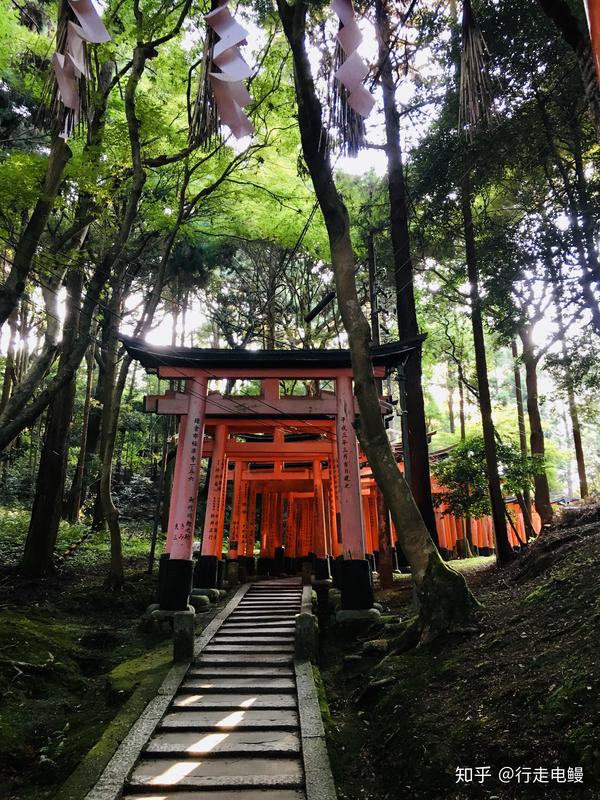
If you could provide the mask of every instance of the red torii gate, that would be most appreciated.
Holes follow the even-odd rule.
[[[185,392],[173,392],[146,398],[146,411],[180,416],[180,426],[172,489],[166,549],[160,564],[160,607],[173,610],[186,609],[192,585],[194,567],[193,550],[200,461],[207,456],[212,459],[208,496],[196,585],[215,586],[222,546],[229,460],[234,462],[234,488],[229,560],[239,562],[240,557],[253,560],[254,532],[252,510],[257,498],[241,484],[250,484],[248,464],[273,464],[273,491],[262,492],[263,507],[261,517],[261,557],[277,557],[283,571],[282,491],[274,491],[286,465],[308,463],[310,474],[294,484],[293,472],[287,473],[288,522],[291,550],[305,557],[308,542],[313,544],[318,576],[328,577],[330,557],[339,557],[343,609],[369,609],[373,600],[370,564],[365,555],[373,549],[365,543],[358,448],[354,427],[357,410],[352,389],[351,355],[349,350],[250,351],[191,348],[161,348],[127,337],[122,338],[129,355],[161,378],[186,382]],[[423,338],[372,348],[373,376],[380,379],[406,359]],[[279,381],[283,379],[335,381],[336,393],[322,391],[315,396],[279,396]],[[225,396],[208,388],[210,380],[255,379],[261,382],[260,396]],[[272,430],[272,436],[239,441],[239,436]],[[308,440],[285,435],[285,431],[318,434]],[[382,401],[383,414],[390,408]]]

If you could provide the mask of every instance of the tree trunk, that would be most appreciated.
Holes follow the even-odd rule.
[[[569,374],[567,377],[567,388],[569,411],[571,422],[572,432],[578,472],[580,491],[580,495],[582,499],[586,498],[589,494],[583,447],[582,443],[581,430],[573,385]]]
[[[6,355],[2,391],[0,397],[0,416],[8,402],[12,393],[12,389],[16,382],[16,367],[15,360],[16,348],[17,326],[18,309],[16,307],[8,319],[9,337]]]
[[[511,342],[511,350],[513,361],[513,368],[515,392],[519,437],[519,442],[521,455],[524,460],[528,459],[529,454],[525,421],[521,374],[516,340],[512,337]],[[531,515],[531,495],[529,485],[523,489],[523,499],[527,517],[530,521]]]
[[[390,211],[390,229],[392,244],[398,326],[400,339],[415,338],[420,333],[416,314],[406,192],[400,142],[400,120],[396,104],[394,79],[390,54],[393,37],[386,3],[390,0],[375,0],[379,54],[379,68],[383,97],[386,139],[385,150],[388,163],[388,188]],[[431,484],[426,422],[422,383],[422,362],[420,345],[410,356],[405,366],[410,458],[411,469],[410,478],[411,491],[424,521],[434,542],[438,544],[436,523],[431,494]]]
[[[506,563],[514,559],[514,553],[509,541],[506,527],[505,510],[498,469],[498,462],[487,367],[485,345],[479,288],[479,279],[473,222],[472,218],[470,178],[467,171],[464,177],[461,189],[461,201],[464,229],[468,280],[470,285],[471,312],[478,390],[486,459],[486,467],[498,563]]]
[[[368,322],[360,307],[355,281],[355,260],[351,242],[348,212],[334,184],[331,164],[326,146],[328,137],[322,123],[322,111],[315,89],[305,45],[307,2],[300,0],[290,7],[285,0],[278,0],[278,7],[284,30],[292,51],[299,124],[303,152],[327,230],[340,312],[350,345],[356,395],[360,410],[357,431],[377,483],[381,489],[396,526],[403,550],[410,562],[414,581],[420,600],[420,614],[422,637],[426,639],[470,621],[475,602],[467,587],[463,577],[444,564],[429,534],[407,485],[398,469],[381,417],[370,355],[370,334]]]
[[[391,534],[391,528],[389,514],[383,494],[378,486],[376,489],[376,498],[378,529],[378,547],[379,551],[378,566],[379,580],[381,589],[388,589],[393,587],[393,568]]]
[[[573,441],[577,465],[581,499],[587,497],[589,493],[579,418],[575,395],[574,386],[566,344],[566,332],[561,304],[562,294],[561,290],[562,284],[562,275],[557,275],[554,282],[555,299],[558,327],[561,344],[568,404],[571,423]]]
[[[447,364],[447,379],[446,383],[447,393],[449,431],[451,434],[455,434],[455,422],[454,399],[455,377],[454,370],[449,361]]]
[[[69,432],[73,412],[76,384],[75,375],[55,396],[48,410],[45,438],[39,465],[35,496],[21,567],[24,573],[30,577],[41,577],[53,571],[53,557],[62,511],[62,501],[68,452]],[[67,315],[64,327],[61,359],[63,363],[76,335],[83,282],[83,272],[72,271],[67,280]]]
[[[64,173],[65,168],[72,154],[64,139],[56,134],[52,141],[44,182],[32,214],[19,238],[15,248],[12,267],[4,285],[0,286],[0,328],[15,309],[25,289],[27,279],[31,269],[35,253],[53,208]]]
[[[109,571],[104,584],[113,591],[121,591],[125,581],[122,555],[121,536],[118,511],[112,499],[112,462],[117,431],[121,397],[126,378],[125,363],[130,363],[127,355],[117,375],[118,329],[122,306],[122,296],[119,288],[115,287],[108,307],[106,311],[108,327],[107,345],[104,356],[105,360],[105,372],[102,425],[101,463],[99,496],[104,518],[109,528],[111,557]]]
[[[462,365],[459,365],[458,372],[459,409],[460,437],[463,442],[466,438],[466,426],[465,407],[464,384],[464,377]]]
[[[545,456],[544,436],[539,405],[538,394],[537,371],[538,360],[534,355],[530,327],[523,326],[519,332],[523,348],[523,359],[525,366],[527,397],[527,407],[530,430],[530,446],[532,456],[543,460]],[[551,524],[553,517],[548,481],[545,471],[534,476],[535,496],[535,507],[541,519],[542,525],[547,525]]]
[[[93,382],[95,359],[94,355],[95,347],[93,342],[86,355],[86,386],[83,410],[80,443],[77,463],[67,503],[66,517],[69,522],[73,523],[78,522],[82,504],[84,481],[84,471],[86,459]]]

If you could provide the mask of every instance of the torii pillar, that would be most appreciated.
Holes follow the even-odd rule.
[[[326,513],[321,463],[318,459],[313,462],[313,481],[315,512],[315,528],[314,549],[316,557],[315,570],[315,576],[317,580],[330,580],[330,566],[328,557],[327,534],[327,529],[325,518]]]
[[[341,581],[341,602],[343,610],[362,610],[371,608],[374,600],[370,566],[365,556],[365,537],[363,521],[358,450],[358,444],[353,423],[355,418],[352,379],[348,376],[338,376],[336,380],[336,394],[337,404],[336,431],[339,475],[339,508],[343,555]]]
[[[218,583],[218,563],[220,559],[222,544],[222,527],[223,517],[221,510],[226,489],[227,469],[227,464],[225,451],[228,432],[226,425],[221,424],[216,427],[215,432],[207,501],[202,539],[201,552],[196,569],[195,584],[201,588],[216,588]]]
[[[208,378],[200,377],[189,381],[186,386],[187,404],[187,414],[181,429],[177,450],[167,535],[169,558],[161,562],[162,575],[161,604],[161,610],[187,610],[189,598],[192,587],[194,563],[192,558],[200,466],[204,434],[205,415],[208,386]]]

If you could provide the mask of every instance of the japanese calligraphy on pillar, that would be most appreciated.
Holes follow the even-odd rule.
[[[208,518],[204,533],[207,541],[211,543],[211,554],[219,536],[219,524],[223,486],[225,482],[226,458],[222,456],[213,457],[211,468],[211,483],[209,492],[208,509]]]

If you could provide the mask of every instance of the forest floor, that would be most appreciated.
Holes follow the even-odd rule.
[[[441,800],[530,798],[600,798],[600,525],[599,521],[584,526],[557,529],[545,534],[508,568],[498,569],[489,558],[455,562],[482,605],[475,634],[450,637],[398,655],[367,653],[370,647],[386,648],[384,644],[362,646],[366,641],[397,638],[402,626],[414,616],[408,579],[378,596],[385,612],[383,623],[359,634],[336,627],[324,632],[321,670],[329,711],[326,721],[332,765],[341,800]],[[457,769],[464,767],[474,770],[471,781],[457,783]],[[583,784],[576,782],[568,767],[583,769]],[[499,780],[499,770],[505,766],[504,781]]]
[[[496,569],[491,558],[455,562],[483,606],[478,615],[478,631],[385,658],[363,652],[363,641],[387,639],[392,644],[413,616],[410,583],[406,578],[378,597],[386,609],[382,624],[365,631],[330,629],[324,631],[321,670],[330,710],[323,703],[333,768],[341,800],[401,800],[549,798],[600,798],[600,594],[599,569],[600,522],[548,532],[509,568]],[[0,794],[1,800],[80,800],[118,742],[155,693],[171,663],[170,635],[140,627],[140,616],[154,596],[156,578],[147,575],[148,530],[126,526],[124,540],[127,586],[116,596],[102,589],[110,558],[106,533],[93,534],[61,567],[56,577],[35,583],[22,580],[15,569],[25,539],[27,513],[0,509]],[[584,784],[550,782],[550,769],[582,767]],[[61,530],[59,553],[81,535],[82,527],[66,526]],[[548,769],[548,783],[532,783],[533,773],[522,769],[517,783],[517,768]],[[455,783],[458,767],[474,768],[473,783]],[[508,784],[501,784],[497,777],[500,766],[516,771]],[[489,766],[491,776],[478,783],[484,773],[475,769]]]
[[[127,583],[123,592],[116,594],[104,591],[103,582],[108,570],[109,553],[107,533],[92,534],[74,554],[66,559],[55,577],[36,582],[24,580],[15,570],[24,542],[29,512],[1,508],[0,513],[0,694],[0,799],[5,800],[44,800],[55,796],[60,786],[92,749],[76,776],[60,792],[60,800],[80,800],[116,745],[156,691],[172,663],[170,633],[144,630],[139,620],[147,605],[154,600],[156,576],[146,574],[149,534],[133,526],[125,527],[123,542]],[[62,526],[58,550],[62,552],[82,535],[83,526]]]

